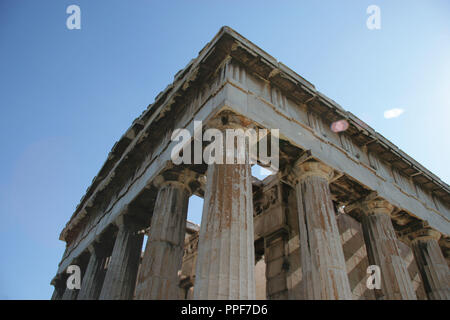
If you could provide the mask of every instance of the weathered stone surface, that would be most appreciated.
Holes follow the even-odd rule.
[[[362,226],[370,264],[379,266],[381,270],[381,290],[374,289],[377,299],[398,300],[415,300],[416,296],[405,262],[401,256],[397,243],[397,238],[390,217],[393,207],[386,200],[374,200],[364,203],[363,208]]]
[[[286,188],[285,192],[288,192],[286,208],[284,210],[286,213],[289,230],[287,244],[287,249],[288,263],[289,267],[286,273],[288,292],[288,299],[293,300],[300,300],[304,299],[302,288],[302,274],[300,250],[299,229],[297,226],[299,226],[298,216],[297,199],[295,190],[291,188]]]
[[[78,289],[72,289],[66,288],[62,297],[61,300],[76,300],[78,295],[79,291]]]
[[[194,287],[190,287],[187,292],[186,296],[186,300],[193,300],[194,298]]]
[[[258,199],[254,199],[255,213],[254,223],[255,239],[267,236],[281,229],[287,229],[286,216],[284,210],[284,205],[282,199],[282,186],[279,180],[276,176],[272,176],[270,180],[264,185]]]
[[[213,164],[208,166],[206,188],[202,220],[199,239],[194,295],[195,299],[255,299],[254,265],[255,261],[254,254],[253,205],[251,178],[251,169],[249,164]]]
[[[418,300],[426,300],[428,299],[424,288],[422,279],[412,250],[408,244],[404,242],[399,239],[397,243],[400,253],[400,254],[406,265],[416,296]]]
[[[258,300],[265,300],[267,299],[266,288],[266,280],[265,271],[266,267],[265,263],[264,258],[261,258],[255,265],[255,299]]]
[[[193,299],[194,288],[195,270],[196,263],[198,251],[199,226],[188,221],[184,247],[183,260],[180,273],[179,274],[179,280],[180,294],[179,299]]]
[[[353,300],[375,300],[375,296],[373,290],[368,289],[366,283],[368,277],[367,268],[369,265],[365,243],[361,225],[358,221],[348,215],[342,214],[337,217],[337,222],[346,263],[347,272],[351,289],[352,290]]]
[[[415,258],[423,280],[425,290],[430,300],[450,300],[450,273],[449,268],[438,244],[438,240],[441,234],[431,230],[427,230],[422,234],[418,235],[412,242],[412,246]]]
[[[267,298],[271,300],[276,299],[287,299],[288,295],[287,279],[286,274],[289,267],[288,264],[288,260],[286,252],[286,243],[287,235],[283,232],[279,232],[265,238],[265,256],[267,287]]]
[[[143,239],[143,233],[138,233],[139,227],[130,217],[122,216],[118,223],[119,228],[112,253],[108,266],[104,282],[99,299],[103,300],[132,299],[135,287],[137,274]]]
[[[178,181],[166,181],[159,185],[159,191],[153,214],[151,225],[136,290],[136,299],[179,299],[179,284],[178,272],[181,268],[183,256],[186,228],[187,209],[189,198],[191,192],[186,185]]]
[[[55,288],[52,295],[51,300],[61,300],[64,293],[62,290]]]
[[[103,244],[95,243],[90,247],[90,253],[91,253],[87,267],[84,276],[83,275],[80,291],[77,298],[79,300],[96,300],[99,296],[103,285],[103,281],[105,277],[106,272],[105,267],[105,261],[107,257],[107,253]]]
[[[65,283],[60,279],[56,279],[53,281],[54,289],[53,293],[51,299],[52,300],[61,300],[64,294],[65,288]]]
[[[292,177],[296,192],[299,221],[299,228],[302,275],[301,290],[305,299],[352,299],[343,252],[328,183],[333,173],[331,169],[318,162],[306,162],[294,168]]]

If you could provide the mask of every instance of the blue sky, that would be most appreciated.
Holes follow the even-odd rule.
[[[450,4],[449,0],[411,1],[266,1],[104,1],[70,0],[44,1],[2,0],[0,4],[0,220],[0,299],[48,299],[53,291],[50,283],[64,250],[64,243],[58,240],[59,234],[104,161],[111,148],[133,121],[173,79],[177,71],[183,68],[218,31],[222,25],[228,25],[314,84],[318,89],[363,120],[446,182],[450,182],[449,150],[450,90]],[[66,25],[66,9],[71,3],[81,7],[81,30],[67,30]],[[381,30],[370,30],[366,27],[367,7],[374,4],[381,8]],[[190,218],[199,223],[201,207],[197,199],[190,208]],[[383,118],[384,111],[395,108],[405,110],[400,116],[390,119]]]

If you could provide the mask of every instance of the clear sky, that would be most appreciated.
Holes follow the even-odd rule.
[[[225,24],[231,27],[314,84],[319,90],[359,117],[446,182],[450,182],[449,150],[450,90],[450,0],[410,1],[360,0],[348,1],[193,1],[112,1],[65,0],[45,1],[1,0],[0,5],[0,233],[0,299],[49,299],[53,290],[49,283],[55,272],[64,250],[64,243],[58,240],[59,234],[104,161],[112,147],[134,120],[172,80],[177,71],[183,68]],[[66,9],[71,3],[81,7],[81,30],[69,30],[66,26]],[[366,25],[368,5],[378,5],[381,11],[381,30],[369,30]],[[189,214],[192,220],[199,222],[201,209],[199,201],[194,201]],[[384,111],[401,108],[404,112],[393,118],[384,118]]]

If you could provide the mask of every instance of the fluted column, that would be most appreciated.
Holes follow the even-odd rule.
[[[194,299],[255,299],[254,261],[253,199],[252,194],[251,169],[248,157],[248,150],[245,150],[245,159],[242,164],[223,164],[213,163],[208,165],[202,220],[199,237],[198,252],[194,290]]]
[[[77,298],[78,292],[79,294],[79,289],[70,289],[66,287],[62,296],[61,300],[76,300]]]
[[[63,296],[65,289],[65,282],[60,279],[55,279],[51,282],[54,286],[54,291],[52,295],[51,300],[61,300]]]
[[[94,300],[98,299],[100,294],[105,276],[105,268],[104,270],[106,256],[107,256],[106,250],[104,244],[98,243],[94,243],[89,247],[90,255],[89,261],[84,275],[82,279],[81,287],[77,299],[80,300]]]
[[[427,229],[423,229],[416,233],[412,243],[412,247],[414,254],[424,285],[425,290],[429,299],[432,300],[450,300],[450,273],[449,268],[440,248],[438,242],[441,235],[438,231]]]
[[[306,299],[321,300],[352,299],[351,291],[347,274],[345,261],[334,209],[329,188],[329,181],[333,175],[333,170],[322,163],[311,161],[295,164],[289,178],[290,182],[295,188],[298,212],[302,275],[302,282],[301,286],[302,296]]]
[[[399,300],[416,300],[416,295],[405,263],[402,258],[396,242],[397,238],[391,221],[390,214],[394,207],[385,200],[375,199],[376,200],[367,201],[362,204],[363,217],[361,221],[370,265],[379,265],[381,273],[381,290],[375,290],[376,299]]]
[[[141,251],[143,239],[143,234],[138,232],[139,228],[138,224],[129,217],[125,216],[121,216],[117,222],[119,228],[109,263],[99,299],[104,300],[120,299],[121,300],[132,299],[135,286]]]
[[[288,300],[288,289],[286,273],[288,268],[288,261],[286,249],[287,236],[283,229],[269,236],[264,239],[265,245],[264,254],[264,258],[266,266],[266,295],[269,300]]]
[[[186,224],[188,204],[191,191],[188,185],[191,176],[188,172],[184,172],[171,179],[160,177],[156,183],[159,188],[150,228],[149,235],[143,258],[136,290],[136,299],[179,299],[179,281],[178,272],[181,268],[183,256],[186,230]]]

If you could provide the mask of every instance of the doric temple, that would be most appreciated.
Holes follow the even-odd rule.
[[[318,91],[315,86],[230,28],[224,26],[187,66],[174,76],[174,80],[134,122],[115,145],[60,235],[60,240],[66,242],[66,248],[51,284],[55,287],[52,299],[373,299],[450,299],[450,190],[448,185],[358,118]],[[194,121],[202,121],[203,129],[214,128],[220,132],[238,128],[268,129],[266,139],[273,138],[272,129],[279,129],[279,170],[261,180],[253,177],[248,153],[244,163],[227,164],[199,162],[174,164],[171,152],[179,142],[172,139],[173,132],[184,127],[194,133]],[[202,222],[199,226],[187,221],[189,199],[193,195],[203,198]],[[66,268],[75,264],[81,269],[81,285],[79,289],[69,289],[66,284],[70,275]],[[333,124],[340,121],[346,124],[345,130],[333,130]],[[201,151],[208,147],[208,141],[200,141]],[[198,144],[193,135],[188,144]],[[258,158],[257,165],[268,167]]]

